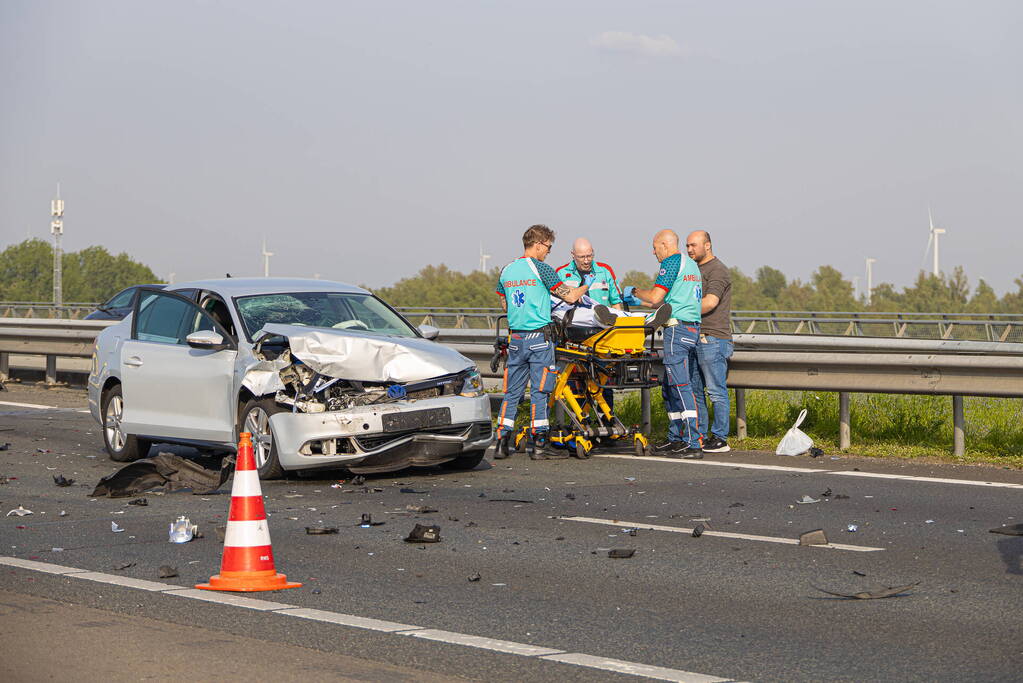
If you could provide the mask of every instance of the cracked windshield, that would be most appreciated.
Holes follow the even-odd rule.
[[[371,295],[318,292],[250,296],[238,299],[237,306],[249,337],[269,323],[340,329],[386,335],[409,337],[417,336],[414,330],[382,302]]]

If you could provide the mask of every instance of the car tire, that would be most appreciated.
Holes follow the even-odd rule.
[[[112,386],[103,396],[101,413],[103,420],[102,429],[105,448],[111,460],[118,462],[131,462],[147,456],[153,442],[124,432],[121,424],[123,417],[124,402],[121,384]]]
[[[277,446],[270,426],[269,419],[272,415],[286,411],[272,398],[250,399],[243,407],[239,415],[238,433],[249,432],[252,436],[253,450],[256,466],[260,479],[278,479],[283,476],[284,470],[279,461]]]
[[[486,453],[486,449],[478,450],[468,451],[452,460],[442,463],[442,468],[453,470],[471,470],[478,466],[484,458]]]

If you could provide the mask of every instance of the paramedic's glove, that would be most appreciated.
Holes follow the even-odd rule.
[[[583,280],[583,284],[588,287],[592,285],[595,280],[595,274],[591,273],[584,276]]]
[[[645,306],[645,303],[634,294],[635,288],[634,286],[626,286],[623,291],[623,295],[622,296],[623,302],[631,306]]]
[[[506,340],[502,339],[497,339],[494,344],[494,353],[491,358],[490,363],[491,372],[496,373],[502,363],[506,364],[507,362],[508,345]]]

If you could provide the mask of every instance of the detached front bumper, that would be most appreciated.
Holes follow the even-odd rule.
[[[396,471],[411,466],[430,466],[452,460],[467,451],[486,449],[492,439],[491,415],[488,396],[470,397],[451,396],[358,407],[343,411],[316,413],[281,413],[271,416],[270,421],[281,465],[288,470],[342,467],[361,473]],[[414,429],[399,429],[395,425],[401,414],[447,408],[450,412],[450,423],[425,426]]]

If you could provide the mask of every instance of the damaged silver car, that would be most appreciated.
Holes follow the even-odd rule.
[[[106,450],[116,462],[145,457],[154,442],[180,443],[208,450],[229,450],[236,445],[239,432],[250,432],[261,478],[280,477],[285,471],[344,467],[355,473],[385,472],[420,466],[476,467],[493,437],[490,410],[479,373],[471,359],[435,342],[437,328],[416,328],[371,292],[345,284],[318,280],[240,278],[183,283],[170,289],[139,288],[130,315],[97,336],[89,382],[89,409],[102,428]]]

